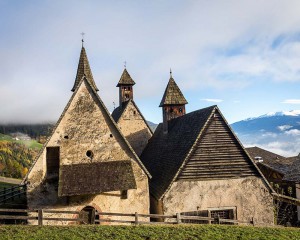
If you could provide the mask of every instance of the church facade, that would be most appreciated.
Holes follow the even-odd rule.
[[[163,114],[163,123],[160,123],[141,156],[142,161],[153,177],[150,181],[151,213],[160,214],[170,214],[179,213],[183,215],[209,217],[217,217],[250,222],[253,218],[257,224],[269,225],[274,223],[273,199],[271,194],[273,190],[245,150],[235,135],[217,106],[213,106],[185,114],[185,108],[186,100],[171,74],[168,84],[160,104]]]
[[[26,176],[28,208],[33,209],[39,208],[61,210],[81,211],[91,214],[95,212],[116,212],[125,213],[132,212],[149,213],[149,196],[148,181],[151,176],[114,121],[97,93],[97,88],[94,81],[84,47],[82,47],[75,84],[72,90],[73,94],[56,125],[51,136],[45,144],[39,156]],[[63,217],[63,214],[53,213],[51,217]],[[44,224],[59,224],[49,221]]]
[[[185,107],[187,101],[173,78],[172,73],[160,104],[163,121],[153,133],[135,102],[133,96],[133,87],[135,83],[125,67],[117,86],[119,90],[119,106],[110,114],[98,94],[84,47],[82,47],[75,82],[72,89],[73,93],[53,131],[24,180],[28,187],[27,194],[28,209],[45,208],[60,210],[82,211],[89,214],[96,212],[141,213],[171,214],[178,213],[184,215],[229,218],[248,222],[254,218],[257,223],[274,224],[272,189],[235,135],[217,106],[213,106],[188,113]],[[53,213],[53,217],[63,217],[65,214]],[[50,221],[45,224],[58,224]]]

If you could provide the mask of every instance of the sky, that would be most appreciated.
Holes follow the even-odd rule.
[[[99,89],[98,93],[110,112],[114,109],[114,102],[118,105],[118,91],[116,87],[124,68],[124,60],[130,74],[136,83],[134,87],[134,99],[147,120],[157,123],[162,121],[161,109],[158,107],[169,79],[169,72],[172,67],[173,76],[188,102],[187,112],[217,104],[229,123],[271,112],[300,109],[300,2],[296,0],[273,0],[253,1],[249,0],[207,1],[176,1],[98,1],[87,0],[83,1],[53,0],[37,1],[0,0],[0,103],[0,123],[35,123],[56,122],[72,94],[71,89],[74,84],[81,46],[81,32],[85,32],[84,43],[96,84]]]

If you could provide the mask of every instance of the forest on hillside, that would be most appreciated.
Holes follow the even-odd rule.
[[[35,148],[27,148],[24,144],[20,144],[15,142],[7,141],[0,141],[0,176],[16,178],[23,178],[26,174],[37,154],[39,150]]]
[[[54,125],[55,124],[0,124],[0,133],[8,135],[12,133],[20,132],[28,135],[32,138],[34,139],[38,139],[42,136],[48,136],[51,132]]]

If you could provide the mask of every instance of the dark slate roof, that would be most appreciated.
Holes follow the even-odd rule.
[[[205,124],[209,119],[209,117],[217,106],[212,106],[207,108],[201,109],[182,116],[171,120],[168,123],[168,134],[163,134],[163,125],[161,122],[158,126],[152,137],[149,141],[140,158],[152,176],[150,184],[150,192],[156,199],[160,199],[166,191],[176,175],[192,147]]]
[[[284,174],[288,171],[294,160],[291,158],[286,158],[282,156],[263,149],[258,147],[249,147],[251,148],[246,148],[246,150],[254,161],[256,161],[254,157],[261,157],[263,161],[262,163],[258,162],[257,164],[260,164],[270,168],[282,174]]]
[[[186,104],[188,103],[182,93],[175,81],[171,76],[169,80],[169,81],[164,93],[163,97],[159,106],[160,107],[167,105],[181,105]]]
[[[76,77],[74,85],[71,91],[73,91],[74,92],[76,88],[83,76],[85,76],[90,84],[92,88],[94,88],[95,91],[99,91],[94,81],[92,73],[87,56],[86,52],[84,47],[82,47],[80,55]]]
[[[96,194],[105,192],[114,191],[133,189],[137,188],[133,171],[131,164],[131,162],[127,160],[128,161],[119,161],[101,162],[86,164],[64,165],[60,166],[59,192],[59,196],[68,196],[90,194]]]
[[[299,156],[295,157],[290,157],[294,160],[289,169],[284,176],[283,180],[288,181],[296,182],[299,183],[300,181],[300,160]]]
[[[125,68],[117,85],[118,88],[121,85],[134,85],[135,83],[128,72],[126,68]]]
[[[130,100],[125,102],[124,103],[123,101],[122,106],[120,106],[114,109],[114,110],[111,115],[112,115],[112,117],[115,121],[117,123],[123,113],[127,106]]]

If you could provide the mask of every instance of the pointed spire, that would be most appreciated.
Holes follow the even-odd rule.
[[[126,68],[126,65],[124,65],[125,67],[120,79],[117,85],[117,87],[118,87],[122,85],[135,85],[135,83],[128,72]]]
[[[87,80],[90,84],[92,88],[94,88],[95,91],[99,91],[94,81],[92,73],[90,67],[86,52],[84,47],[82,46],[80,57],[78,65],[77,73],[74,85],[71,91],[73,91],[74,92],[76,88],[83,76],[85,76]],[[83,43],[84,42],[82,38],[82,45]]]
[[[166,105],[183,105],[188,103],[182,93],[172,76],[172,71],[170,68],[170,78],[167,86],[164,93],[163,97],[159,106],[160,107],[162,107]]]

